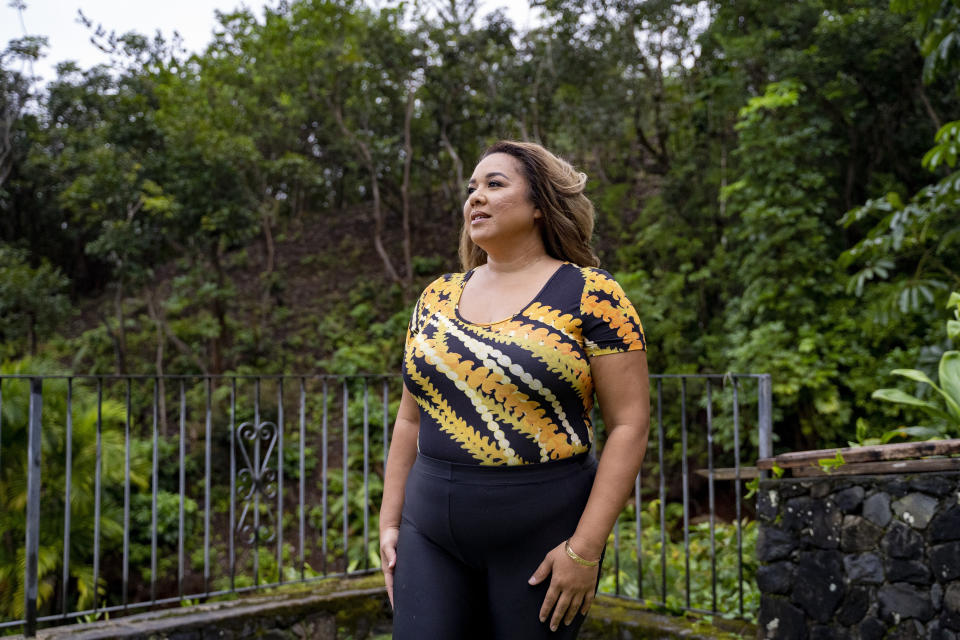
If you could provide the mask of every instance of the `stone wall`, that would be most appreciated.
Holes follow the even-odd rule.
[[[911,475],[841,476],[761,481],[756,505],[761,528],[756,550],[760,564],[756,581],[762,594],[758,626],[760,638],[811,640],[825,639],[878,640],[885,638],[948,640],[960,639],[960,472],[943,472]]]

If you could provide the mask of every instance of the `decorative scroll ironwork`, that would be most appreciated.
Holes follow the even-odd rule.
[[[278,470],[270,466],[274,449],[278,440],[279,430],[274,422],[262,422],[258,425],[247,422],[241,424],[237,429],[237,441],[245,467],[238,472],[236,482],[238,493],[244,505],[236,527],[236,532],[246,537],[247,544],[270,542],[275,540],[277,532],[276,517],[270,507],[277,495],[278,485]],[[262,448],[267,451],[261,455]],[[248,450],[248,446],[252,447],[252,452]]]

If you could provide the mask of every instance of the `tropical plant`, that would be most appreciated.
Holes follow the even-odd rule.
[[[125,479],[123,426],[125,414],[123,404],[105,399],[98,409],[97,395],[87,386],[73,385],[70,407],[72,417],[71,460],[69,597],[77,599],[67,605],[77,611],[91,607],[97,594],[105,594],[103,569],[94,584],[96,467],[100,459],[100,497],[99,546],[101,560],[119,547],[123,530],[122,491]],[[27,379],[7,379],[2,382],[3,459],[0,469],[0,618],[17,619],[24,614],[25,512],[27,497],[27,430],[30,400],[30,385]],[[48,377],[43,383],[42,428],[42,476],[44,495],[41,504],[38,558],[39,579],[38,608],[43,613],[58,599],[62,583],[62,560],[64,553],[64,522],[68,404],[67,380]],[[56,374],[50,365],[38,360],[25,359],[0,368],[0,374]],[[129,478],[132,489],[147,487],[148,475],[146,458],[132,459]]]
[[[939,385],[929,378],[927,374],[917,369],[894,369],[891,373],[928,386],[941,396],[939,400],[926,398],[927,393],[911,395],[899,389],[893,388],[880,389],[871,394],[874,398],[919,409],[928,416],[928,423],[917,427],[908,427],[914,435],[935,436],[960,436],[960,350],[948,350],[943,353],[940,359],[938,371]],[[953,291],[950,296],[947,307],[953,309],[954,318],[947,322],[947,337],[956,344],[960,342],[960,292]]]

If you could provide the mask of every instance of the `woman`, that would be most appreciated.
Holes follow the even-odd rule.
[[[607,537],[634,484],[646,446],[649,417],[648,384],[644,337],[636,312],[612,277],[600,269],[589,244],[593,225],[593,206],[583,194],[586,177],[536,143],[498,142],[485,152],[469,181],[459,255],[466,272],[439,277],[421,295],[409,325],[403,368],[404,386],[389,453],[380,518],[381,561],[394,614],[394,639],[415,640],[575,638],[597,590],[601,557]],[[600,464],[588,453],[594,437],[590,417],[595,389],[608,433]]]

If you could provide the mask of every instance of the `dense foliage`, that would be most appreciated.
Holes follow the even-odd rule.
[[[735,3],[545,0],[540,23],[522,34],[499,11],[482,18],[469,0],[423,10],[406,4],[375,9],[351,0],[307,0],[224,14],[207,51],[187,58],[174,43],[132,34],[98,36],[114,65],[85,70],[65,62],[55,82],[35,91],[17,63],[43,54],[42,38],[13,41],[3,53],[4,131],[0,227],[5,269],[25,284],[3,287],[3,352],[10,357],[39,348],[78,371],[394,370],[408,306],[423,280],[456,267],[454,250],[464,178],[482,146],[499,137],[538,138],[586,169],[598,211],[598,248],[606,266],[621,275],[647,323],[654,371],[750,371],[773,373],[779,436],[785,447],[841,443],[858,417],[885,431],[891,416],[869,398],[885,372],[901,366],[931,370],[948,344],[935,317],[959,277],[960,235],[956,211],[957,51],[948,24],[957,17],[952,3],[875,0]],[[67,323],[62,294],[68,287],[80,316]]]
[[[358,0],[288,0],[219,15],[220,25],[205,52],[187,57],[173,40],[97,32],[98,43],[112,54],[112,65],[86,69],[64,62],[55,80],[41,87],[25,75],[25,62],[43,55],[43,38],[16,39],[0,52],[0,359],[36,354],[76,373],[395,372],[410,308],[422,284],[455,268],[460,202],[473,163],[486,144],[503,137],[540,140],[586,170],[597,211],[596,245],[605,267],[618,275],[645,321],[652,372],[760,372],[773,374],[777,448],[819,447],[880,437],[923,417],[871,397],[894,369],[914,369],[935,380],[942,354],[956,347],[944,330],[941,313],[950,291],[960,289],[960,38],[960,8],[948,0],[536,0],[543,18],[522,33],[500,11],[481,17],[474,0],[439,3],[363,3]],[[926,403],[929,384],[901,388]],[[16,504],[19,488],[5,484],[4,504]],[[730,451],[732,438],[719,437],[716,448]],[[4,426],[3,455],[13,446]]]

